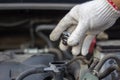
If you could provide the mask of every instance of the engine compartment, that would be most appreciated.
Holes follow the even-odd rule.
[[[64,61],[71,60],[73,57],[70,51],[62,52],[58,47],[59,41],[57,42],[52,42],[49,40],[49,36],[50,32],[54,29],[57,24],[61,19],[69,10],[39,10],[35,9],[37,10],[1,10],[0,13],[0,73],[0,80],[15,80],[18,75],[22,72],[26,70],[40,66],[43,67],[49,66],[49,63],[55,61]],[[108,39],[106,40],[97,40],[98,42],[105,41],[111,41],[120,40],[120,35],[119,37],[120,29],[120,19],[113,25],[114,26],[104,32],[108,35]],[[68,75],[64,75],[68,77],[70,78],[66,79],[67,80],[75,80],[77,77],[74,75],[77,74],[77,73],[75,69],[79,69],[80,68],[79,61],[78,61],[69,67],[71,69],[69,70],[68,71]],[[51,77],[48,77],[52,74],[46,73],[40,73],[42,74],[37,73],[39,74],[34,74],[24,79],[25,80],[51,80]],[[111,49],[113,46],[109,48]],[[107,49],[105,48],[103,47],[103,49]],[[118,45],[116,48],[120,45]],[[95,45],[98,46],[100,45]],[[117,80],[120,78],[116,79]]]

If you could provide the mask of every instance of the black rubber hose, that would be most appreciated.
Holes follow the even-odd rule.
[[[6,23],[1,23],[0,21],[0,26],[3,27],[13,27],[21,25],[26,23],[29,22],[29,19],[24,19],[26,20],[16,21],[18,22]]]
[[[46,44],[47,42],[48,47],[53,48],[53,44],[51,42],[48,38],[49,37],[45,36],[42,32],[37,32],[37,35],[43,39],[44,41],[45,39]]]
[[[60,60],[64,59],[63,58],[63,55],[61,51],[59,49],[53,48],[48,48],[48,51],[53,53],[54,54],[58,56],[56,57]]]
[[[35,36],[34,31],[33,24],[30,24],[30,34],[31,42],[30,47],[32,47],[32,49],[35,45]]]
[[[98,75],[96,75],[100,78],[98,79],[102,79],[109,75],[109,74],[115,70],[120,71],[120,69],[117,65],[115,66],[111,66],[108,68],[103,72],[102,73],[98,73]]]
[[[54,29],[56,25],[52,25],[50,24],[48,25],[41,25],[37,26],[36,31],[37,32],[39,32],[45,30],[53,30]]]
[[[109,59],[114,59],[116,62],[119,68],[120,66],[120,59],[118,58],[119,57],[114,54],[109,54],[105,56],[98,64],[95,68],[95,69],[98,73],[99,71],[105,62]]]
[[[36,68],[30,69],[21,73],[20,74],[16,79],[17,80],[22,80],[28,76],[33,74],[40,73],[44,73],[45,72],[43,67],[38,67],[40,68]]]
[[[46,30],[53,30],[55,27],[55,25],[39,25],[41,26],[37,26],[35,31],[39,37],[43,38],[51,49],[53,46],[52,42],[50,41],[48,37],[44,35],[41,31]]]

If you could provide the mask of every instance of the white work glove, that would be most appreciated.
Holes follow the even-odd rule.
[[[120,12],[117,10],[113,8],[114,7],[110,5],[107,0],[94,0],[76,6],[72,8],[70,12],[61,20],[57,26],[52,32],[50,35],[50,39],[53,41],[55,41],[59,39],[61,35],[64,31],[67,31],[71,33],[71,35],[68,39],[67,44],[68,42],[68,46],[63,45],[61,41],[60,44],[60,48],[61,50],[65,50],[70,46],[72,46],[72,54],[74,55],[78,55],[80,52],[83,56],[87,55],[90,45],[95,36],[99,33],[107,29],[113,25],[120,16]]]

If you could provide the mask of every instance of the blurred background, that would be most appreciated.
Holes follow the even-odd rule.
[[[58,47],[59,41],[55,42],[51,42],[49,39],[49,35],[51,31],[55,28],[58,23],[65,15],[74,5],[82,3],[87,1],[89,0],[0,0],[0,80],[15,80],[16,77],[23,71],[34,66],[36,66],[42,64],[42,66],[49,65],[49,61],[71,59],[74,56],[72,56],[70,51],[62,52]],[[116,54],[120,52],[120,19],[118,19],[118,21],[111,28],[107,30],[102,34],[97,36],[97,41],[95,50],[100,53],[104,55],[106,55],[106,53],[116,53]],[[33,76],[35,77],[32,76],[24,80],[43,80],[43,76],[42,78],[41,75]],[[114,78],[110,80],[118,80],[118,78]],[[71,80],[75,80],[75,75],[74,77],[73,76]],[[46,80],[50,80],[48,78],[47,76]],[[48,55],[43,55],[43,54],[47,54]],[[49,74],[44,74],[47,75]]]

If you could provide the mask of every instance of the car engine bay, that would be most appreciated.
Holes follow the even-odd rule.
[[[62,51],[58,48],[59,42],[60,41],[53,42],[49,40],[49,35],[51,31],[55,28],[57,24],[60,20],[69,10],[40,10],[34,9],[36,10],[1,10],[0,13],[0,80],[120,80],[120,35],[119,37],[120,31],[120,19],[109,29],[104,32],[105,34],[105,39],[102,35],[103,38],[99,38],[97,37],[96,45],[95,47],[92,55],[88,55],[88,57],[79,56],[75,57],[72,55],[70,50],[66,51]],[[87,59],[89,56],[91,58]]]

